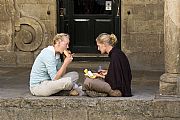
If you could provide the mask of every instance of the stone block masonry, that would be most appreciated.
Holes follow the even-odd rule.
[[[124,0],[126,1],[121,1],[122,3],[122,13],[121,11],[122,17],[122,42],[121,40],[122,45],[122,49],[127,55],[130,60],[130,64],[132,65],[132,69],[155,70],[163,70],[164,68],[164,15],[164,1],[162,0]]]
[[[166,120],[180,120],[180,100],[176,99],[176,100],[161,99],[155,100],[157,99],[149,99],[141,98],[137,99],[129,98],[117,98],[107,97],[103,98],[99,97],[100,98],[80,97],[64,97],[50,97],[49,98],[43,97],[38,98],[34,97],[28,98],[18,98],[0,99],[0,119],[3,120],[60,120],[161,120],[159,119]]]
[[[1,12],[0,13],[1,16],[0,21],[0,52],[9,54],[9,52],[15,53],[13,60],[16,60],[10,63],[16,66],[31,66],[36,56],[39,52],[41,50],[49,44],[57,31],[57,15],[57,6],[55,0],[30,0],[10,0],[12,1],[1,0],[0,5]],[[122,49],[127,55],[130,61],[132,69],[151,70],[164,70],[164,6],[164,0],[121,0],[121,24]],[[22,59],[27,57],[29,55],[34,57],[28,61]],[[0,64],[0,66],[7,66],[10,62],[4,62]],[[2,54],[0,58],[3,59],[8,59]]]

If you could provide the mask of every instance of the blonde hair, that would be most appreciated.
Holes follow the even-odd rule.
[[[113,34],[102,33],[96,38],[96,42],[100,43],[101,44],[107,43],[108,44],[112,46],[115,46],[117,42],[117,37]]]
[[[64,36],[70,38],[69,34],[64,33],[60,33],[58,34],[53,38],[52,45],[55,45],[60,39],[62,41],[64,39],[62,39]]]

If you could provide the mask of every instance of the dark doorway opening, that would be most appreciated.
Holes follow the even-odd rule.
[[[57,32],[59,33],[64,32],[70,34],[70,40],[71,40],[70,44],[70,48],[72,52],[79,53],[98,53],[96,44],[95,40],[98,35],[105,32],[108,33],[114,33],[117,37],[119,41],[118,42],[118,47],[121,47],[120,32],[121,34],[120,28],[121,28],[120,24],[121,16],[119,11],[120,6],[119,0],[57,0]]]

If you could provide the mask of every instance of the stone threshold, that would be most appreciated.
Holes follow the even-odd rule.
[[[109,59],[108,55],[107,54],[103,55],[101,54],[87,53],[75,53],[74,56],[74,61],[108,61]]]

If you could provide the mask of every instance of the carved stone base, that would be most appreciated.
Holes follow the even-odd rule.
[[[163,74],[160,78],[160,85],[159,92],[160,90],[160,95],[164,96],[168,95],[166,96],[171,95],[180,95],[180,88],[179,84],[180,80],[180,74],[174,74],[167,73]]]
[[[30,52],[26,52],[18,51],[20,52],[16,52],[17,60],[17,66],[20,67],[31,67],[34,61],[34,57],[32,53]]]
[[[16,59],[17,59],[15,54],[13,53],[15,52],[6,52],[8,51],[1,52],[0,50],[0,66],[5,66],[12,67],[16,66]]]

